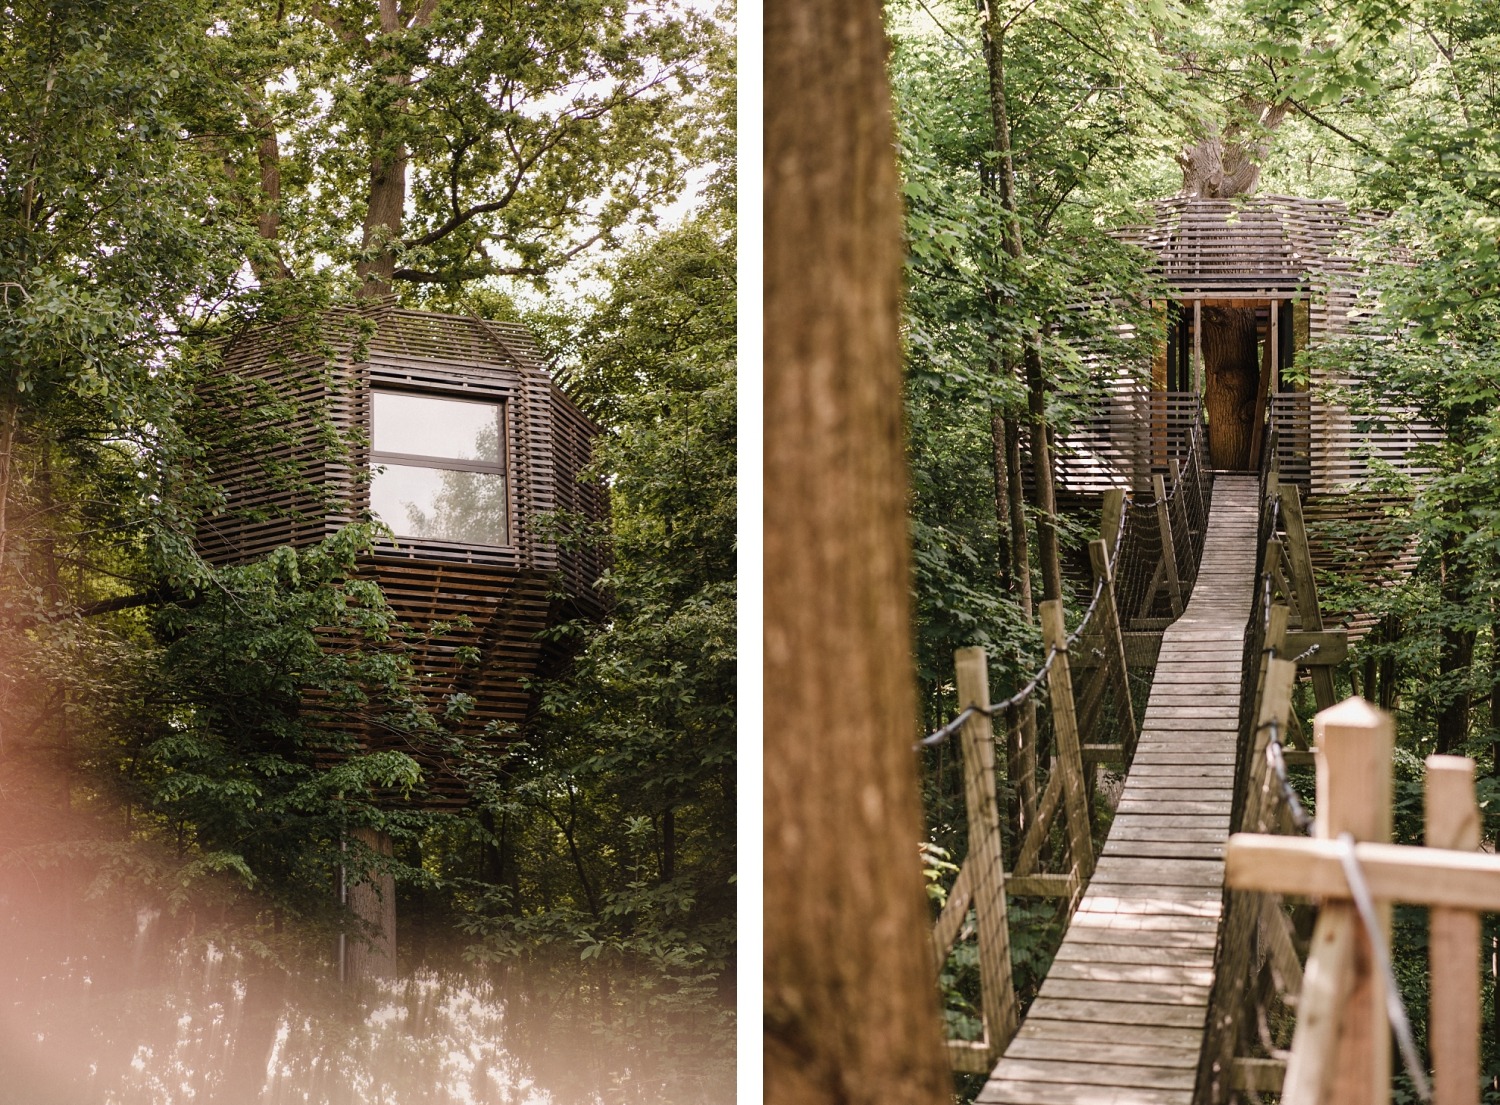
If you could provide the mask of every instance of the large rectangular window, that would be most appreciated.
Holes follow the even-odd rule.
[[[509,545],[503,404],[374,390],[371,442],[371,511],[399,537],[479,545]]]

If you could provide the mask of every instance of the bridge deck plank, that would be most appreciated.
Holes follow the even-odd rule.
[[[1223,853],[1232,802],[1244,627],[1250,612],[1258,514],[1256,479],[1220,475],[1216,482],[1202,561],[1187,611],[1165,631],[1134,759],[1094,874],[1049,973],[1019,1032],[977,1099],[985,1105],[1189,1105],[1205,1020],[1222,899]]]

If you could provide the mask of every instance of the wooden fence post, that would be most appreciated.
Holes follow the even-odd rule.
[[[1119,694],[1116,700],[1122,734],[1121,742],[1126,765],[1133,755],[1138,736],[1135,723],[1133,702],[1129,684],[1129,673],[1115,593],[1113,573],[1106,539],[1090,542],[1089,551],[1095,582],[1102,587],[1100,599],[1102,607],[1100,612],[1104,620],[1101,632],[1109,657],[1108,662],[1116,668],[1119,680]]]
[[[1119,533],[1124,513],[1126,493],[1123,489],[1107,489],[1103,495],[1100,537],[1104,542],[1113,562],[1116,538]]]
[[[1162,564],[1165,572],[1174,617],[1181,616],[1184,608],[1181,580],[1179,575],[1165,486],[1163,477],[1159,474],[1153,476],[1153,489],[1156,501],[1156,510],[1162,549]]]
[[[1432,907],[1430,918],[1429,948],[1431,977],[1429,1039],[1434,1067],[1433,1105],[1477,1105],[1479,1100],[1480,966],[1480,915],[1472,910]],[[1426,759],[1425,844],[1430,847],[1472,851],[1480,846],[1480,821],[1474,790],[1474,761],[1464,757],[1431,756]]]
[[[1357,841],[1390,842],[1392,821],[1391,759],[1394,741],[1393,718],[1361,699],[1351,698],[1318,714],[1314,720],[1317,790],[1315,836],[1334,840],[1347,831]],[[1341,1025],[1331,1059],[1334,1068],[1328,1100],[1334,1105],[1364,1105],[1389,1100],[1391,1034],[1385,1009],[1384,980],[1376,970],[1370,942],[1353,911],[1352,902],[1324,908],[1348,913],[1354,930],[1352,968],[1348,992],[1342,1004]],[[1378,921],[1389,939],[1391,906],[1388,901],[1375,903]]]
[[[1186,504],[1185,497],[1181,490],[1182,474],[1182,466],[1179,458],[1173,457],[1169,462],[1169,468],[1172,479],[1173,493],[1172,506],[1174,513],[1173,523],[1175,532],[1183,532],[1191,542],[1192,532]],[[1188,570],[1186,574],[1195,580],[1198,566],[1193,564],[1186,566]]]
[[[1293,577],[1292,581],[1303,631],[1321,631],[1323,627],[1298,488],[1295,484],[1280,487],[1281,511],[1288,540],[1289,567]],[[1331,669],[1326,666],[1316,666],[1311,670],[1317,704],[1320,710],[1333,706],[1335,693]]]
[[[1058,650],[1048,677],[1049,697],[1052,709],[1058,766],[1063,778],[1063,804],[1067,823],[1070,852],[1080,880],[1085,882],[1092,876],[1094,864],[1081,750],[1066,642],[1067,638],[1062,601],[1048,600],[1040,604],[1044,646]]]
[[[967,718],[961,730],[961,741],[969,835],[969,850],[963,866],[970,871],[978,934],[981,984],[981,1004],[986,1028],[987,1061],[994,1061],[1015,1034],[1019,1015],[1012,977],[998,803],[996,793],[993,720],[981,712]],[[959,707],[973,705],[987,710],[990,702],[986,652],[980,647],[969,647],[954,652]]]
[[[1262,910],[1260,895],[1229,894],[1210,998],[1209,1017],[1200,1062],[1195,1100],[1206,1105],[1218,1105],[1229,1100],[1235,1081],[1235,1062],[1245,1010],[1256,933]],[[1258,831],[1263,817],[1270,780],[1265,754],[1271,720],[1284,728],[1291,711],[1291,694],[1296,667],[1282,658],[1263,663],[1255,695],[1255,726],[1247,750],[1248,758],[1239,771],[1245,801],[1235,831]]]

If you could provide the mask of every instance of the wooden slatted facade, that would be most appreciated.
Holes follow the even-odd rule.
[[[1146,492],[1144,450],[1161,453],[1163,413],[1205,394],[1204,313],[1215,307],[1253,308],[1263,362],[1250,467],[1274,429],[1281,480],[1304,486],[1309,540],[1317,567],[1377,584],[1411,569],[1413,551],[1389,517],[1394,500],[1364,485],[1385,466],[1418,478],[1426,473],[1412,453],[1416,446],[1438,440],[1440,430],[1396,409],[1385,423],[1353,416],[1338,396],[1365,385],[1353,370],[1315,364],[1304,382],[1286,373],[1301,351],[1334,341],[1371,321],[1371,305],[1364,301],[1362,240],[1378,226],[1378,216],[1350,211],[1343,202],[1267,194],[1222,200],[1180,196],[1157,200],[1151,224],[1123,230],[1122,236],[1155,254],[1158,271],[1175,298],[1161,307],[1170,323],[1167,348],[1157,350],[1147,398],[1144,379],[1118,382],[1106,404],[1113,413],[1083,424],[1073,451],[1091,455],[1102,437],[1122,438],[1121,413],[1150,412],[1151,425],[1136,428],[1131,463],[1117,462],[1112,484]],[[1356,638],[1368,628],[1370,621],[1355,612],[1345,615]],[[1083,490],[1093,491],[1100,480],[1090,475]],[[1108,435],[1101,435],[1097,422],[1109,423]]]
[[[1297,351],[1326,343],[1350,332],[1362,316],[1362,263],[1356,258],[1359,240],[1376,226],[1376,216],[1351,212],[1342,201],[1271,195],[1220,200],[1181,196],[1156,201],[1153,223],[1123,231],[1123,236],[1155,254],[1162,279],[1173,289],[1175,309],[1181,316],[1189,391],[1203,390],[1202,313],[1205,307],[1239,305],[1260,310],[1263,339],[1272,368],[1264,415],[1279,434],[1283,478],[1303,482],[1313,496],[1352,492],[1382,464],[1420,475],[1409,456],[1416,443],[1436,440],[1438,429],[1411,420],[1405,411],[1393,411],[1389,425],[1361,425],[1338,400],[1338,391],[1362,386],[1354,372],[1315,367],[1307,386],[1282,380]],[[1175,390],[1162,379],[1154,382],[1155,390]]]
[[[214,455],[207,462],[214,482],[226,496],[226,508],[200,525],[199,542],[206,559],[220,564],[249,561],[282,546],[305,547],[370,514],[371,391],[495,404],[500,409],[505,496],[504,545],[406,537],[381,540],[360,572],[379,583],[391,607],[407,628],[421,696],[436,713],[457,693],[474,699],[459,732],[474,736],[495,723],[508,732],[525,725],[533,705],[529,684],[558,653],[539,636],[562,618],[601,615],[604,601],[595,585],[607,565],[599,547],[557,541],[569,515],[600,523],[608,517],[606,490],[596,482],[579,482],[598,431],[552,380],[529,333],[520,326],[467,317],[401,310],[385,303],[369,309],[332,309],[318,327],[324,349],[306,350],[276,334],[251,331],[228,344],[214,402],[249,407],[270,395],[296,404],[292,423],[276,447],[256,456]],[[422,764],[430,804],[466,802],[466,789],[440,746],[373,727],[354,736],[361,747],[409,752]],[[440,623],[450,627],[436,636],[429,629]],[[460,660],[477,649],[478,663]]]

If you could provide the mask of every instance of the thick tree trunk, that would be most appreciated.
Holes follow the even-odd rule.
[[[1202,311],[1202,348],[1205,378],[1205,409],[1209,426],[1209,449],[1211,463],[1215,469],[1243,471],[1253,467],[1250,451],[1257,404],[1256,389],[1260,374],[1260,364],[1257,355],[1255,311],[1249,308],[1205,307]]]
[[[358,294],[363,298],[376,298],[390,294],[396,261],[394,247],[399,242],[407,187],[408,152],[404,146],[398,145],[387,155],[373,154],[369,177],[370,187],[367,210],[363,231],[363,247],[375,251],[372,257],[358,264],[356,270],[360,283]]]
[[[347,894],[348,906],[364,931],[352,933],[346,943],[346,978],[353,983],[367,978],[394,978],[396,961],[396,908],[394,879],[390,874],[376,872],[364,879],[349,883]],[[392,855],[392,841],[387,833],[361,828],[351,834],[379,856]]]
[[[952,1092],[940,1035],[927,908],[916,850],[922,832],[912,740],[918,724],[913,661],[898,317],[902,270],[901,221],[880,9],[861,0],[771,0],[765,14],[765,138],[765,626],[764,965],[765,1097],[773,1105],[943,1104]]]
[[[1270,150],[1270,134],[1283,120],[1289,108],[1289,104],[1271,104],[1248,97],[1231,106],[1229,119],[1223,128],[1210,131],[1180,154],[1178,160],[1183,172],[1183,190],[1185,194],[1205,198],[1224,198],[1252,193],[1258,182],[1262,162]]]

